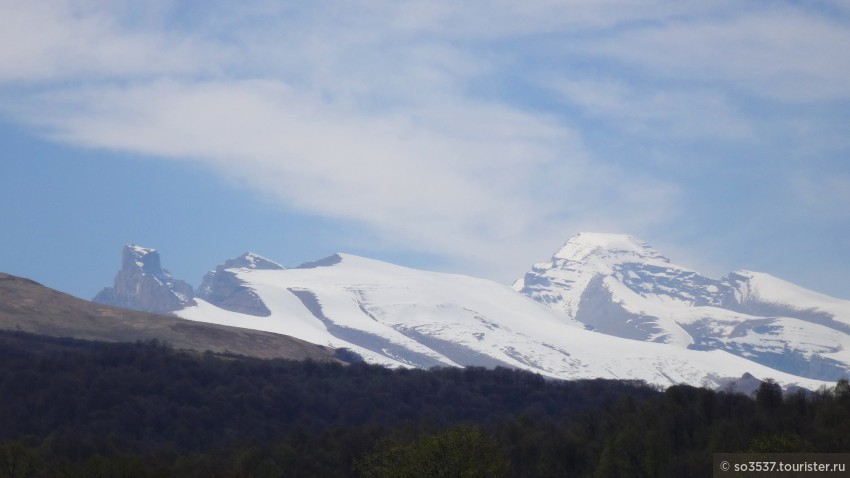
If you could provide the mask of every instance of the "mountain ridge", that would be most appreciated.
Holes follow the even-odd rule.
[[[557,378],[636,378],[661,385],[679,383],[718,385],[747,373],[814,388],[849,373],[848,339],[842,328],[846,319],[816,315],[823,311],[802,309],[797,313],[765,317],[747,314],[747,307],[766,306],[765,300],[740,300],[747,285],[761,286],[765,276],[741,275],[715,280],[678,265],[644,242],[630,235],[583,233],[568,240],[548,261],[536,264],[512,287],[463,275],[422,271],[343,253],[290,269],[251,253],[226,261],[206,275],[194,302],[172,313],[186,319],[284,333],[313,343],[350,350],[372,363],[396,367],[418,367],[483,365],[521,368]],[[821,296],[810,296],[806,306],[816,305]],[[840,310],[843,303],[836,298],[833,306]]]

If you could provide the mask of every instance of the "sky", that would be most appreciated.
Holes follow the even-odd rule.
[[[782,1],[600,0],[490,0],[204,1],[0,0],[0,271],[21,275],[87,300],[113,281],[125,243],[157,248],[171,274],[196,286],[208,269],[249,250],[291,267],[341,251],[417,268],[461,273],[511,283],[535,263],[547,260],[570,236],[582,231],[628,233],[648,242],[678,264],[717,278],[739,268],[765,272],[835,297],[850,298],[850,4],[843,0]]]

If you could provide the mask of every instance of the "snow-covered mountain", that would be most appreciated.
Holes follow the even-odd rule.
[[[638,379],[661,385],[679,383],[718,386],[749,373],[758,378],[773,378],[784,384],[815,388],[848,373],[845,302],[808,292],[761,274],[740,272],[716,281],[675,265],[647,245],[626,235],[580,234],[572,239],[547,262],[539,264],[512,288],[492,281],[465,276],[416,270],[342,253],[289,269],[251,252],[226,262],[207,274],[195,298],[173,313],[186,319],[281,333],[321,345],[349,349],[369,362],[395,367],[468,366],[505,366],[531,370],[550,377]],[[783,314],[755,315],[755,311],[770,308]]]
[[[215,274],[226,273],[235,276],[243,288],[248,288],[261,298],[270,313],[266,317],[224,310],[202,299],[196,299],[197,305],[182,309],[176,314],[184,318],[282,333],[315,343],[352,350],[370,362],[393,366],[416,367],[479,365],[517,367],[560,378],[586,378],[595,377],[640,379],[659,384],[686,383],[715,385],[748,372],[761,378],[772,377],[783,382],[816,387],[819,382],[779,372],[726,352],[689,350],[672,345],[629,340],[588,330],[578,321],[527,298],[502,284],[466,276],[420,271],[350,255],[338,254],[324,260],[290,269],[263,270],[250,267],[217,268]]]
[[[546,262],[534,265],[528,273],[514,284],[514,289],[602,333],[635,340],[665,343],[694,350],[722,350],[792,374],[825,380],[832,380],[849,374],[850,365],[850,303],[810,291],[763,273],[737,271],[717,281],[675,264],[643,242],[628,235],[582,233],[572,238]]]

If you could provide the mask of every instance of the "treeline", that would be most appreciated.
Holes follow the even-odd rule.
[[[786,451],[846,452],[850,447],[850,388],[844,380],[835,389],[784,397],[776,384],[764,383],[754,398],[679,385],[662,391],[636,381],[549,381],[528,372],[505,369],[390,370],[361,363],[348,365],[310,362],[269,361],[175,351],[160,343],[105,344],[4,333],[0,335],[0,477],[166,477],[244,477],[563,476],[608,477],[710,476],[713,452]]]

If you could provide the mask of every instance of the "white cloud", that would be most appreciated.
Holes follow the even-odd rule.
[[[407,0],[391,2],[359,2],[359,6],[353,10],[345,10],[345,5],[352,5],[346,1],[336,3],[337,8],[342,5],[348,16],[366,6],[369,12],[369,18],[379,20],[382,24],[403,32],[438,36],[442,38],[487,40],[502,39],[508,37],[521,38],[568,33],[583,33],[614,28],[642,22],[660,22],[683,16],[706,14],[723,9],[734,2],[723,0],[708,2],[696,0],[685,0],[673,2],[661,0],[539,0],[520,2],[512,0],[472,0],[461,2],[446,0]]]
[[[57,95],[50,96],[52,117],[37,119],[55,131],[57,139],[90,147],[115,149],[205,163],[305,212],[356,221],[378,232],[387,244],[473,261],[480,265],[513,249],[513,260],[528,260],[526,254],[551,248],[551,238],[563,234],[564,223],[592,215],[595,221],[612,220],[629,209],[635,222],[648,219],[639,212],[644,205],[655,221],[669,198],[655,181],[651,187],[588,164],[579,140],[563,125],[501,106],[449,98],[445,102],[402,113],[370,114],[328,103],[276,81],[245,81],[184,84],[172,82],[147,83],[127,88],[95,89],[83,93],[76,88],[65,96],[63,114],[56,114]],[[603,202],[597,205],[587,202],[593,197]]]
[[[638,233],[676,220],[685,187],[668,182],[637,164],[624,171],[620,158],[601,158],[557,107],[567,101],[632,134],[735,141],[753,136],[752,118],[741,115],[729,91],[743,90],[797,100],[847,97],[848,60],[839,49],[850,41],[845,25],[814,14],[797,15],[788,7],[737,11],[737,2],[607,0],[463,2],[436,1],[291,3],[255,2],[239,6],[212,4],[171,17],[186,4],[161,0],[148,18],[136,19],[134,3],[0,0],[0,83],[27,83],[35,93],[12,98],[3,92],[6,113],[41,127],[53,138],[71,144],[133,152],[180,161],[194,161],[306,213],[351,220],[368,227],[386,245],[473,261],[472,267],[489,275],[516,272],[580,228]],[[544,113],[522,88],[541,83],[558,93],[536,101],[555,105]],[[511,87],[501,83],[511,74],[529,83]],[[637,70],[643,83],[630,82]]]
[[[701,17],[650,25],[620,32],[590,45],[583,45],[595,54],[603,55],[639,66],[655,76],[701,83],[720,81],[731,87],[745,88],[753,93],[789,100],[850,99],[850,59],[844,46],[850,44],[850,30],[846,22],[802,9],[781,6],[777,8],[746,10],[718,17]]]
[[[76,80],[95,77],[128,77],[174,73],[187,73],[205,69],[208,64],[218,61],[223,53],[222,49],[199,45],[197,40],[163,30],[155,31],[129,28],[116,13],[119,3],[113,5],[95,1],[47,0],[31,0],[25,1],[1,0],[0,8],[0,82],[51,81]]]
[[[605,78],[600,80],[568,79],[547,80],[548,85],[563,102],[580,106],[588,115],[609,120],[625,132],[652,137],[663,137],[667,140],[717,138],[727,140],[738,140],[752,137],[753,132],[748,120],[736,110],[731,101],[722,92],[698,87],[675,87],[664,89],[656,87],[639,86]]]

